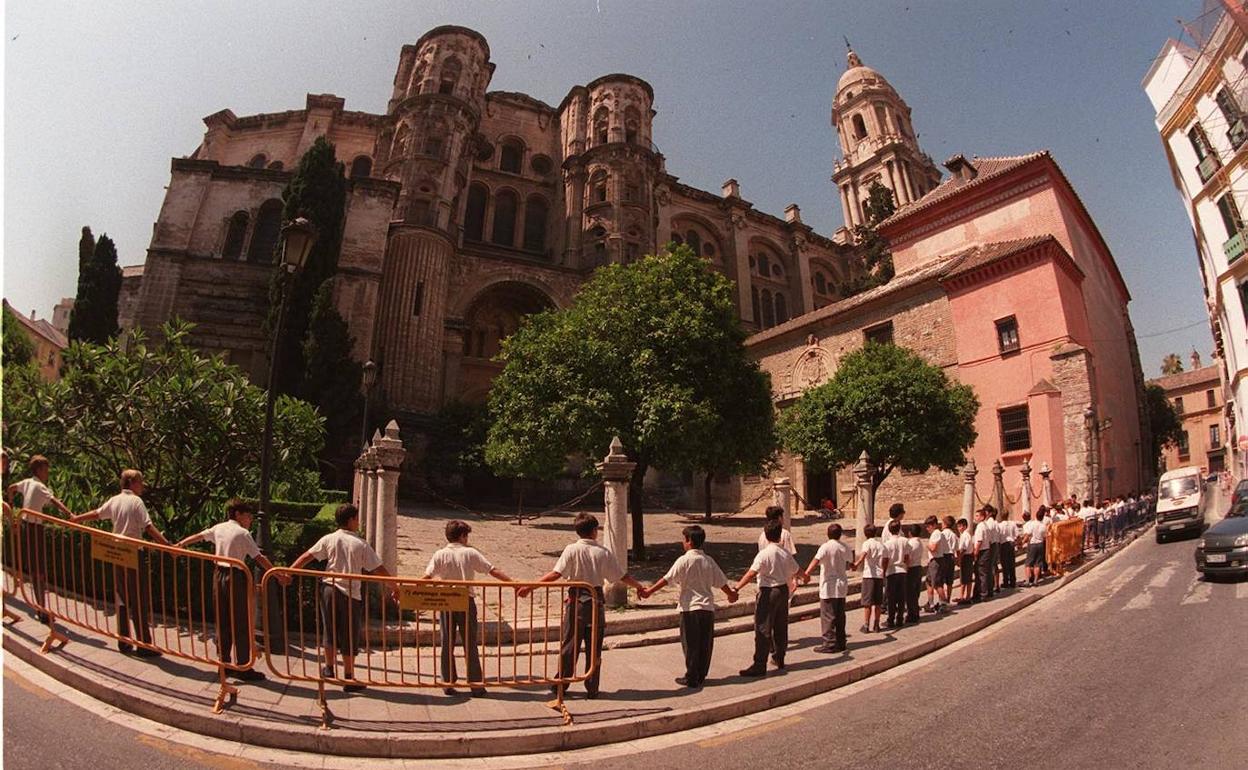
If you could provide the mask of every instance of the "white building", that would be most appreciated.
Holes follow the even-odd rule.
[[[1229,464],[1238,479],[1248,476],[1248,281],[1248,232],[1244,217],[1248,212],[1248,42],[1244,24],[1225,12],[1198,48],[1173,39],[1166,41],[1142,84],[1156,111],[1156,122],[1176,185],[1182,197],[1192,225],[1208,313],[1215,342],[1225,400],[1223,418],[1233,461]]]

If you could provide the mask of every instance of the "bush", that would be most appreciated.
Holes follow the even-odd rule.
[[[350,502],[350,492],[342,490],[319,489],[317,499],[323,500],[327,503],[340,504]]]

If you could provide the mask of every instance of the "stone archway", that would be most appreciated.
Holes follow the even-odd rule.
[[[456,397],[468,402],[480,402],[485,400],[491,382],[501,370],[502,364],[492,360],[501,351],[501,343],[519,328],[524,318],[532,314],[556,307],[555,301],[542,289],[528,283],[517,281],[501,281],[489,285],[472,298],[463,314],[462,345],[455,391],[446,393],[448,400]]]

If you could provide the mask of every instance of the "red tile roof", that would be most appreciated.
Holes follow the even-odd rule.
[[[951,265],[942,275],[941,279],[949,279],[961,276],[998,261],[1034,248],[1047,242],[1058,243],[1054,236],[1047,234],[1015,240],[978,244],[954,255],[953,258],[960,258],[957,263]]]
[[[1210,365],[1196,369],[1163,376],[1150,380],[1148,384],[1158,384],[1168,392],[1193,386],[1199,383],[1218,382],[1220,378],[1217,365]]]
[[[921,198],[901,208],[888,218],[879,223],[879,227],[887,227],[918,212],[926,209],[964,190],[974,187],[1038,158],[1049,155],[1047,149],[1023,155],[996,157],[974,157],[968,162],[976,168],[976,175],[969,180],[957,175],[947,178]]]

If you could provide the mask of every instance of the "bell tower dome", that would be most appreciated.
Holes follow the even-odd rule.
[[[911,119],[911,110],[890,83],[877,71],[863,64],[857,53],[850,47],[847,57],[847,69],[838,82],[831,115],[832,125],[838,136],[842,158],[834,163],[833,180],[839,189],[846,228],[866,223],[863,208],[871,184],[878,181],[893,192],[894,201],[898,208],[919,199],[939,183],[941,174],[932,160],[919,147]]]

